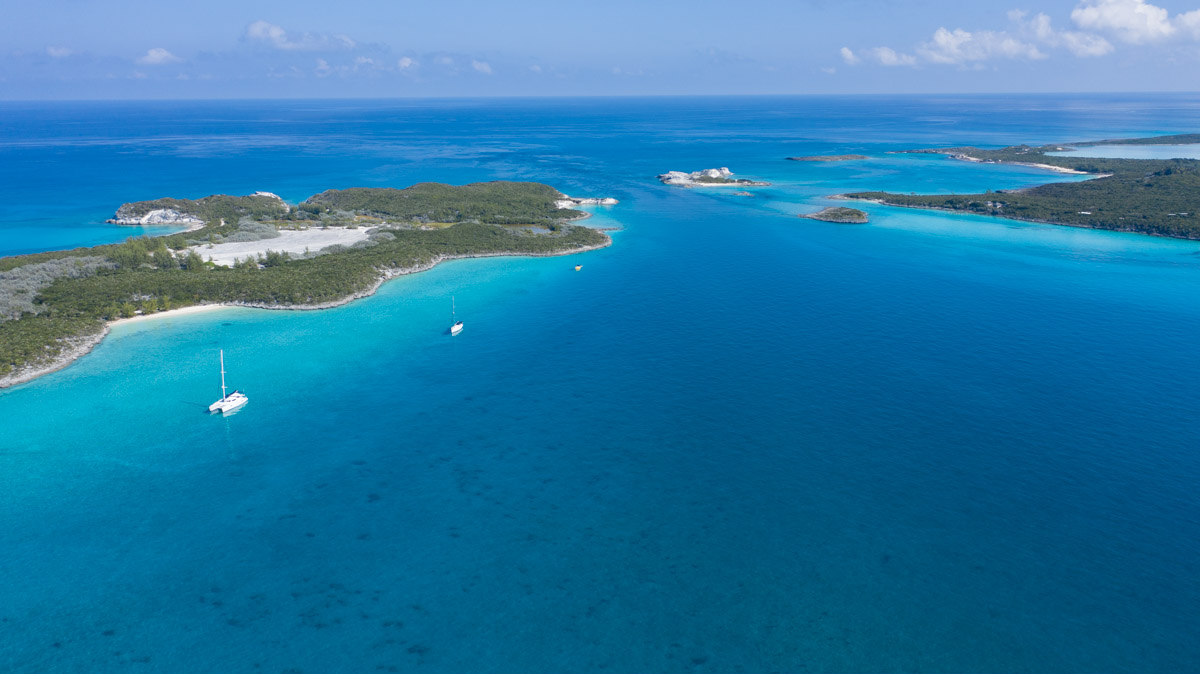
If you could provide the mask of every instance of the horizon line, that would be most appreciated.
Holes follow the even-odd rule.
[[[957,96],[989,98],[1007,96],[1045,96],[1164,95],[1176,96],[1200,95],[1200,90],[1159,90],[1154,91],[1082,91],[1060,92],[1031,91],[981,92],[916,92],[908,93],[886,92],[832,93],[726,93],[704,94],[551,94],[404,96],[356,96],[304,97],[175,97],[153,98],[0,98],[0,104],[19,103],[102,103],[229,102],[284,101],[318,102],[323,101],[412,101],[499,100],[644,99],[756,98],[868,98],[942,96]]]

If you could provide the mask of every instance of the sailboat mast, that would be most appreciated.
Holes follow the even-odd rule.
[[[226,393],[225,372],[223,362],[223,348],[220,352],[221,376],[222,400],[226,400]]]
[[[455,320],[456,316],[455,299],[453,295],[452,298],[452,325],[456,322]]]

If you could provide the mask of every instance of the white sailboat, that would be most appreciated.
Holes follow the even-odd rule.
[[[464,322],[456,320],[456,314],[455,309],[454,298],[452,295],[452,324],[450,331],[451,336],[457,335],[464,329]]]
[[[222,398],[209,406],[209,412],[220,412],[224,414],[232,412],[248,402],[248,397],[243,393],[237,390],[227,395],[226,392],[225,373],[223,359],[223,350],[220,351]]]

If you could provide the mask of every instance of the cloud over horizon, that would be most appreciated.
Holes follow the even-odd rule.
[[[917,44],[910,55],[886,46],[855,51],[843,46],[839,53],[843,62],[851,66],[866,61],[885,66],[953,65],[981,67],[984,62],[995,60],[1042,60],[1050,57],[1046,50],[1063,50],[1078,58],[1101,57],[1117,51],[1110,38],[1129,45],[1144,46],[1162,45],[1180,38],[1200,41],[1200,8],[1171,17],[1167,10],[1144,0],[1080,0],[1071,12],[1070,19],[1079,30],[1055,30],[1047,14],[1040,12],[1032,16],[1022,8],[1008,11],[1011,29],[970,31],[960,28],[937,27],[931,39]]]
[[[697,15],[691,28],[648,28],[622,24],[619,32],[632,46],[616,55],[604,39],[552,31],[541,39],[531,37],[555,23],[528,17],[464,23],[458,11],[431,5],[419,11],[377,7],[373,14],[351,0],[337,16],[302,3],[291,11],[252,9],[249,16],[236,0],[216,0],[211,8],[164,7],[165,18],[131,14],[121,19],[92,6],[94,16],[80,19],[97,30],[64,30],[49,20],[21,31],[10,25],[10,47],[0,52],[1,98],[92,96],[392,96],[886,92],[908,89],[1034,90],[1110,88],[1168,90],[1189,87],[1195,60],[1200,62],[1200,0],[1112,0],[1013,0],[999,7],[949,0],[928,0],[911,7],[879,2],[869,15],[843,4],[811,1],[771,4],[740,26],[733,16]],[[670,15],[671,7],[645,8],[630,0],[613,0],[623,11]],[[811,40],[795,41],[796,28],[816,21],[822,28]],[[59,13],[78,0],[45,0]],[[22,19],[26,24],[44,15],[30,9]],[[997,75],[984,79],[969,74],[986,69]],[[583,12],[563,7],[564,16]]]
[[[151,48],[142,56],[136,59],[136,63],[143,65],[163,65],[180,62],[182,59],[176,56],[164,48]]]
[[[355,41],[343,34],[328,35],[324,34],[304,33],[298,38],[291,38],[285,29],[278,25],[270,23],[264,20],[258,20],[247,26],[244,36],[245,40],[252,43],[268,46],[275,49],[287,51],[311,51],[345,49],[353,49],[356,45]]]

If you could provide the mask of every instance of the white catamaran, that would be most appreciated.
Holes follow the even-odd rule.
[[[223,350],[220,351],[222,398],[209,406],[209,412],[220,412],[224,414],[234,411],[248,402],[248,397],[243,393],[237,390],[230,394],[226,395],[225,373],[223,359]]]
[[[451,336],[457,335],[464,329],[464,322],[456,320],[454,298],[452,295],[452,324],[450,331]]]

